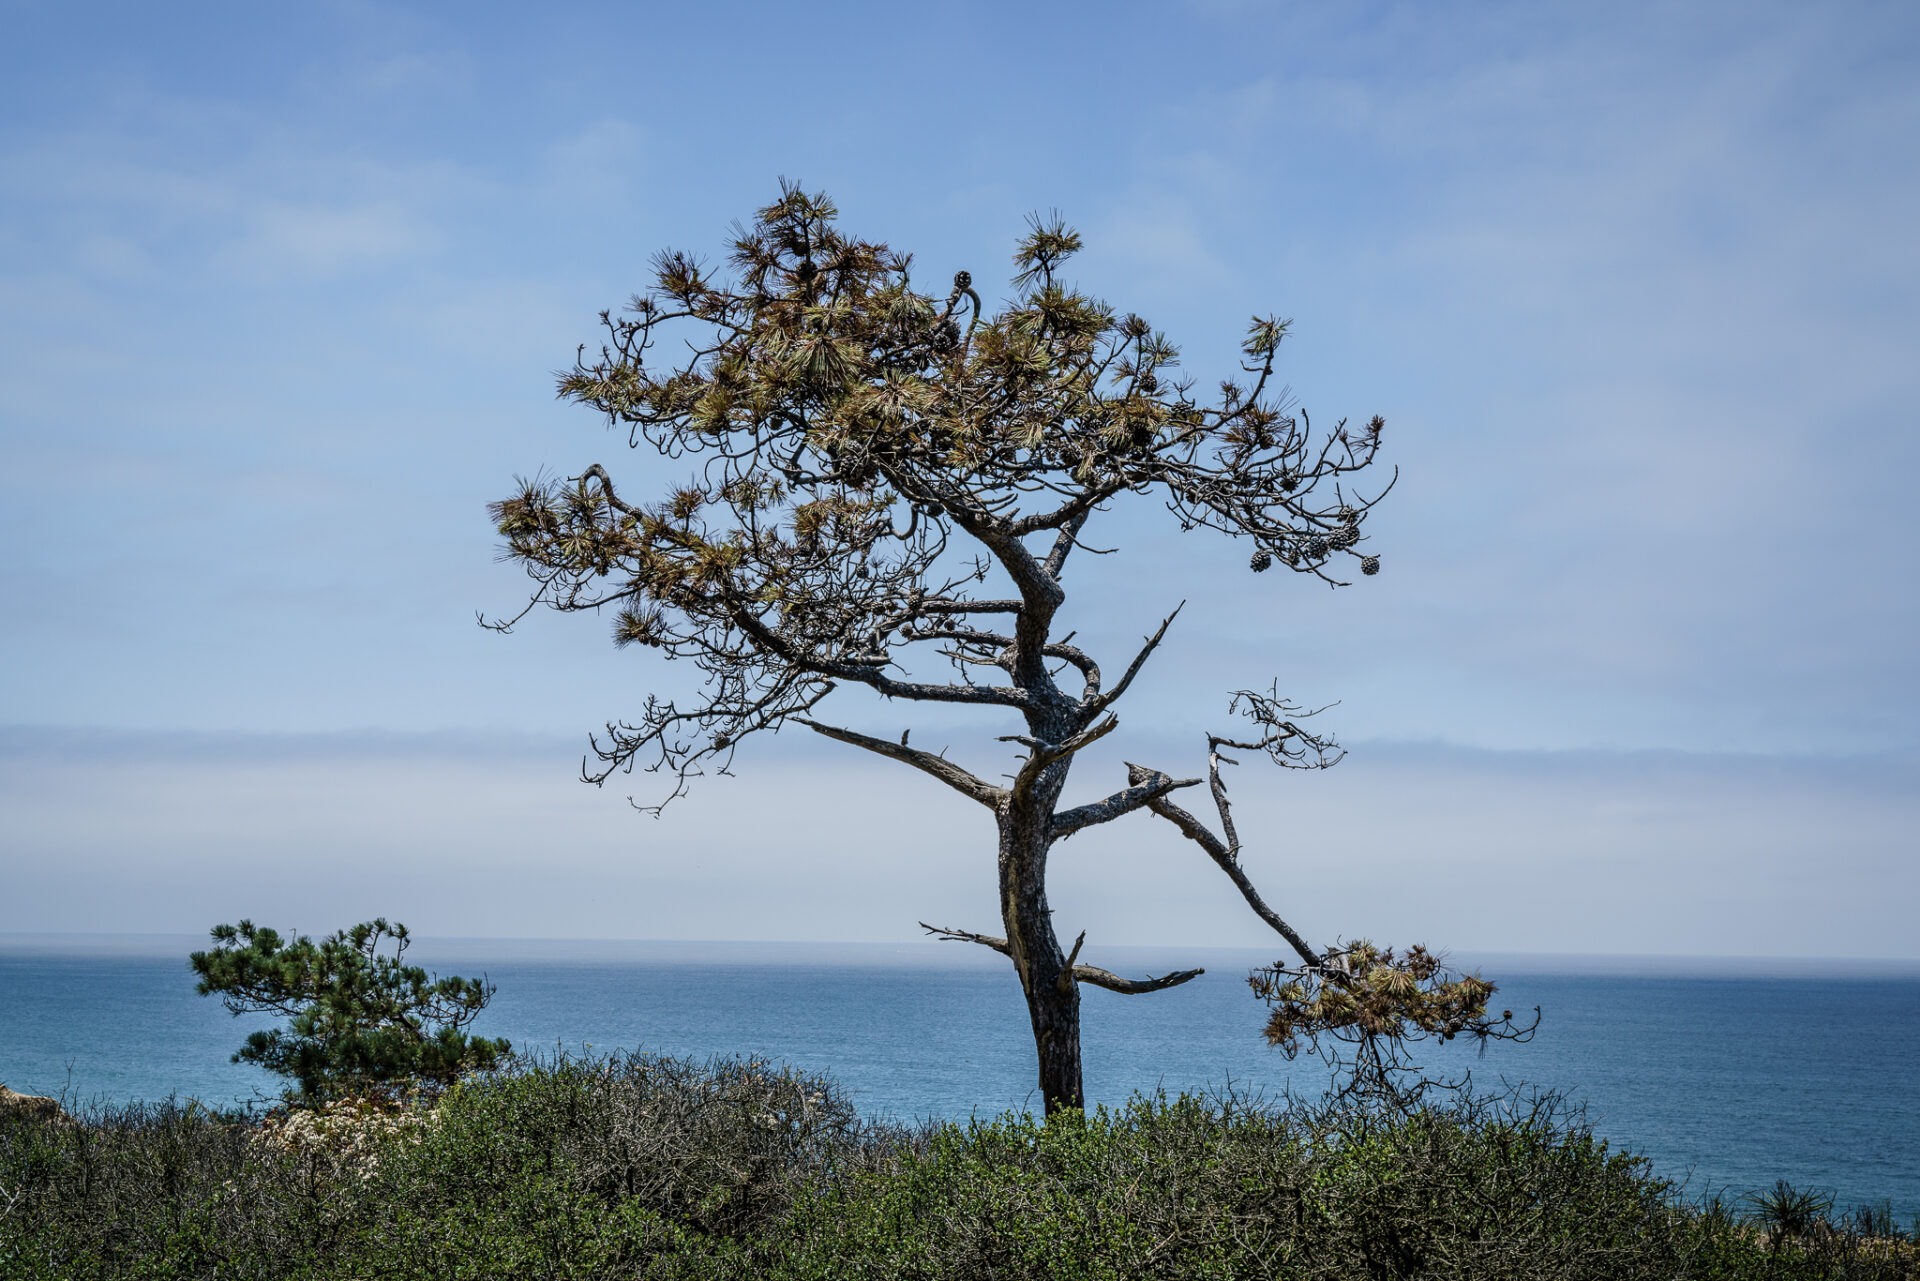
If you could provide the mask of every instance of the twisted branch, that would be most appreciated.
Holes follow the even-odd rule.
[[[996,809],[1006,800],[1006,790],[990,784],[941,756],[907,746],[905,739],[895,742],[824,724],[802,717],[792,719],[822,735],[913,766],[990,809]]]
[[[1074,981],[1086,983],[1125,995],[1136,995],[1154,992],[1180,985],[1204,974],[1204,969],[1181,970],[1157,977],[1137,980],[1126,979],[1102,968],[1073,962],[1086,935],[1082,932],[1075,944],[1066,971]],[[961,941],[979,944],[1009,957],[1013,954],[1007,940],[970,931],[938,927],[920,921],[923,930],[944,941]]]

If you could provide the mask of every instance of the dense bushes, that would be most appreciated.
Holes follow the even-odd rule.
[[[1399,1119],[1305,1108],[1238,1113],[1190,1099],[1139,1101],[1119,1114],[1097,1113],[1083,1124],[1039,1126],[1027,1118],[937,1133],[924,1156],[890,1177],[855,1179],[809,1206],[821,1255],[889,1256],[893,1275],[1084,1277],[1164,1276],[1629,1276],[1642,1264],[1670,1276],[1683,1250],[1662,1190],[1630,1160],[1563,1126],[1553,1110],[1419,1113]]]
[[[343,1105],[266,1124],[185,1104],[92,1109],[75,1128],[17,1115],[0,1121],[0,1277],[889,1278],[1920,1277],[1911,1246],[1867,1240],[1816,1202],[1795,1202],[1793,1223],[1752,1223],[1718,1205],[1685,1206],[1637,1160],[1612,1152],[1554,1102],[1474,1101],[1400,1114],[1298,1102],[1269,1107],[1194,1098],[1136,1100],[1128,1109],[1042,1124],[1028,1117],[908,1130],[865,1123],[826,1082],[759,1063],[632,1058],[530,1064],[463,1083],[430,1105]]]

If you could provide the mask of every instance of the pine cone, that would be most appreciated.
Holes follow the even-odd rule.
[[[953,283],[956,291],[963,291],[971,287],[972,279],[970,272],[966,270],[960,270],[954,275]]]
[[[1138,378],[1136,385],[1141,393],[1149,395],[1154,394],[1158,388],[1157,378],[1151,371],[1142,373]]]
[[[1324,558],[1328,554],[1329,548],[1327,539],[1316,537],[1308,540],[1303,549],[1304,553],[1308,558],[1316,560]]]
[[[1353,526],[1342,526],[1334,531],[1329,538],[1330,545],[1337,549],[1343,549],[1353,546],[1358,540],[1358,532]]]
[[[1289,473],[1282,476],[1279,483],[1281,489],[1285,492],[1291,493],[1297,489],[1299,484],[1299,477]]]
[[[1361,564],[1362,574],[1369,576],[1377,575],[1380,568],[1379,556],[1369,556],[1363,558]]]
[[[1263,548],[1254,552],[1250,560],[1250,568],[1257,573],[1263,572],[1269,568],[1272,562],[1272,558],[1269,552]]]

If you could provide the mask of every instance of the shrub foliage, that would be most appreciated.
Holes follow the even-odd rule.
[[[1402,1109],[1371,1103],[1144,1097],[1119,1110],[902,1128],[864,1121],[828,1081],[761,1063],[634,1057],[528,1063],[460,1082],[431,1103],[334,1107],[296,1142],[251,1118],[181,1103],[80,1109],[82,1125],[63,1126],[24,1114],[0,1118],[0,1278],[397,1278],[942,1278],[1916,1278],[1920,1256],[1883,1211],[1833,1222],[1821,1200],[1777,1189],[1746,1218],[1721,1202],[1690,1203],[1552,1098],[1459,1099]]]

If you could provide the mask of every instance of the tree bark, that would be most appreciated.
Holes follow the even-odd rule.
[[[1003,918],[1010,951],[1027,1003],[1038,1059],[1038,1078],[1047,1116],[1084,1106],[1080,1040],[1080,995],[1054,930],[1045,887],[1045,866],[1050,843],[1050,814],[1019,813],[1029,806],[1011,806],[1000,817],[999,868]]]
[[[1015,786],[998,808],[999,844],[998,862],[1002,912],[1010,953],[1025,994],[1038,1058],[1038,1079],[1047,1115],[1084,1108],[1080,1036],[1080,992],[1072,973],[1073,958],[1064,955],[1054,929],[1046,886],[1047,859],[1054,840],[1054,812],[1073,760],[1068,757],[1050,764],[1026,787]],[[1058,743],[1074,730],[1065,706],[1055,709],[1043,705],[1029,710],[1028,722],[1037,740]]]

